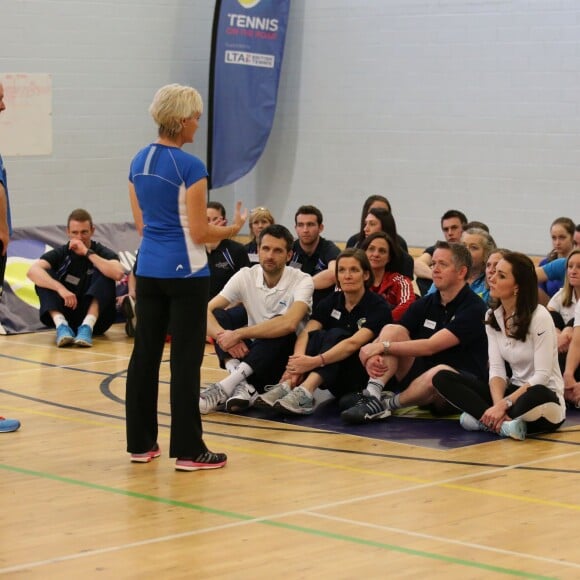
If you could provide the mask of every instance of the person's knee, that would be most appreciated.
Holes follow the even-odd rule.
[[[408,330],[403,326],[396,324],[389,324],[384,326],[379,335],[377,341],[403,341],[410,340],[410,336]]]
[[[458,374],[455,370],[448,366],[442,364],[434,367],[427,372],[429,374],[431,383],[435,388],[439,385],[455,378]]]

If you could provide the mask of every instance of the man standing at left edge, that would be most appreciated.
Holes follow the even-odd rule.
[[[3,285],[7,259],[7,248],[12,231],[11,224],[6,173],[1,155],[0,156],[0,300],[2,299]],[[16,431],[20,426],[20,421],[13,419],[7,419],[0,416],[0,432],[9,432]],[[0,83],[0,114],[5,110],[4,97],[4,89],[2,83]]]

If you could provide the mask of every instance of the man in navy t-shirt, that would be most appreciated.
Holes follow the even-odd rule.
[[[436,414],[452,413],[454,408],[439,395],[432,385],[432,376],[444,368],[486,380],[488,353],[484,321],[486,305],[466,284],[466,278],[471,266],[471,257],[466,247],[459,243],[438,242],[433,255],[433,278],[437,291],[413,303],[403,316],[399,324],[385,326],[377,340],[361,349],[360,357],[369,375],[369,381],[358,401],[342,413],[343,420],[352,423],[362,423],[388,417],[394,409],[416,405],[427,406]],[[386,398],[382,396],[383,389],[388,382],[396,382],[401,392]]]
[[[314,277],[315,290],[313,296],[313,308],[324,298],[332,294],[335,286],[333,277],[327,282],[316,275],[329,269],[334,272],[335,262],[341,250],[331,241],[320,236],[324,229],[322,212],[317,207],[310,205],[304,205],[299,207],[295,214],[295,229],[297,237],[292,248],[292,258],[289,265],[298,269]]]
[[[35,283],[40,302],[40,319],[46,325],[56,327],[56,343],[59,348],[72,344],[84,347],[92,347],[92,334],[103,334],[115,320],[116,315],[115,298],[115,281],[119,281],[124,275],[124,271],[116,253],[92,239],[95,229],[91,216],[86,210],[78,208],[70,214],[67,223],[68,243],[47,252],[33,263],[28,272],[28,277]]]

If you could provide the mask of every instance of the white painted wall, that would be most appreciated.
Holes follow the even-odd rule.
[[[580,170],[580,2],[573,0],[292,0],[291,13],[276,121],[265,155],[251,174],[234,185],[211,193],[230,208],[237,197],[249,205],[269,205],[280,222],[292,226],[295,209],[302,203],[314,203],[324,212],[327,237],[344,240],[357,229],[362,202],[369,193],[381,193],[390,198],[401,233],[411,245],[430,245],[439,235],[439,216],[450,207],[464,210],[470,218],[488,222],[498,244],[532,253],[544,253],[549,247],[548,225],[556,216],[567,215],[578,221]],[[6,158],[15,225],[61,224],[72,206],[86,206],[98,221],[125,221],[130,215],[126,194],[127,166],[134,152],[156,134],[146,110],[157,87],[169,82],[193,83],[206,97],[213,3],[208,0],[11,0],[1,9],[0,72],[47,72],[53,74],[54,148],[52,157]],[[204,120],[192,152],[205,159],[207,124]]]

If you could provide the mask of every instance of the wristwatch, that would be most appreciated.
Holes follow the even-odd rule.
[[[84,256],[88,259],[91,255],[95,254],[95,252],[91,249],[89,248]]]
[[[506,408],[508,409],[512,407],[513,405],[513,401],[509,398],[505,397],[504,400],[506,404]]]
[[[382,343],[383,349],[383,353],[384,355],[388,354],[391,345],[390,341],[383,341]]]

